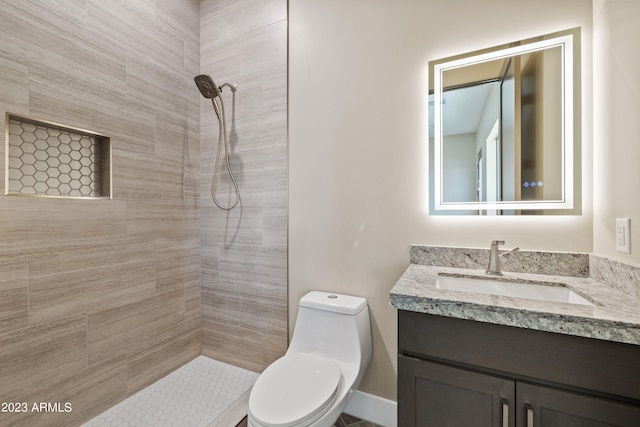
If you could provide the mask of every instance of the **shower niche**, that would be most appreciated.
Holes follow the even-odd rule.
[[[111,199],[111,146],[109,138],[95,133],[48,122],[36,120],[11,114],[6,114],[6,140],[5,191],[6,195],[34,196],[93,199]]]

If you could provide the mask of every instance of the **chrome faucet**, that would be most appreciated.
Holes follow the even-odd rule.
[[[491,242],[489,263],[485,274],[494,275],[502,275],[501,269],[502,261],[507,256],[511,253],[519,250],[519,246],[514,248],[501,254],[500,255],[499,249],[499,245],[504,245],[506,241],[499,240],[495,240]]]

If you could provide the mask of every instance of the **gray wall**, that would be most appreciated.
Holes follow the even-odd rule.
[[[288,207],[287,116],[287,0],[254,0],[224,1],[202,0],[201,5],[201,73],[210,74],[218,85],[227,82],[237,84],[238,89],[234,97],[226,87],[223,91],[232,156],[232,166],[242,197],[239,206],[228,212],[216,208],[212,201],[209,188],[213,172],[218,136],[218,125],[209,100],[201,99],[201,171],[202,301],[202,351],[205,355],[255,371],[261,371],[286,351],[287,343],[287,211]],[[218,200],[228,205],[236,197],[223,168],[217,194]]]
[[[191,79],[199,70],[199,4],[198,0],[114,1],[93,0],[0,2],[0,115],[10,112],[109,135],[113,146],[113,200],[50,199],[0,195],[0,402],[72,402],[72,412],[63,414],[0,414],[0,425],[59,425],[84,421],[200,354],[199,162],[199,94]],[[4,158],[5,145],[0,143],[0,154]]]

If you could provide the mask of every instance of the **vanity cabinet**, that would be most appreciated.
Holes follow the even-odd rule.
[[[431,315],[399,310],[398,403],[398,425],[404,427],[414,426],[425,427],[559,427],[640,426],[640,346]]]
[[[515,390],[513,381],[500,377],[400,355],[398,363],[399,371],[399,426],[467,426],[471,425],[493,427],[504,427],[503,416],[506,418],[509,426],[513,425],[514,416],[508,409],[509,402],[515,402]],[[503,411],[503,401],[506,407]]]

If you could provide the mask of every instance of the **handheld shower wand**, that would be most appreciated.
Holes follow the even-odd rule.
[[[221,93],[220,90],[209,75],[203,75],[194,76],[194,80],[203,97],[211,99],[218,97]]]
[[[226,82],[221,85],[222,86],[217,86],[209,75],[204,75],[204,74],[193,77],[195,82],[202,95],[206,98],[210,98],[212,99],[221,96],[222,88],[225,87],[229,87],[232,92],[235,93],[237,89],[237,86]]]
[[[230,163],[229,156],[228,142],[226,128],[224,110],[224,106],[221,95],[223,87],[228,86],[232,92],[236,92],[236,86],[229,83],[225,83],[218,87],[209,75],[203,75],[194,76],[194,80],[203,97],[211,99],[214,111],[218,119],[219,125],[218,147],[211,187],[211,195],[214,203],[220,208],[224,210],[230,210],[236,206],[240,199],[240,192],[236,181],[233,175]],[[236,195],[235,201],[230,206],[224,206],[219,203],[216,197],[216,193],[221,145],[224,145],[226,167],[230,178],[234,186]]]

